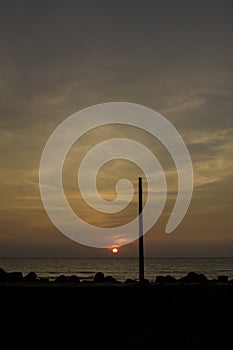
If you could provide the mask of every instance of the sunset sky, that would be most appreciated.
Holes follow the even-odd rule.
[[[111,215],[97,213],[82,202],[77,186],[78,165],[87,151],[97,143],[113,137],[129,137],[147,146],[154,152],[164,168],[168,184],[167,200],[163,213],[156,224],[145,236],[145,255],[158,257],[169,256],[233,256],[233,48],[232,44],[233,28],[233,6],[231,1],[48,1],[22,1],[2,1],[0,15],[0,117],[1,175],[0,188],[1,197],[0,212],[0,256],[54,257],[59,256],[111,257],[111,253],[106,249],[91,248],[74,242],[58,231],[47,216],[41,200],[39,186],[39,166],[42,153],[49,136],[59,124],[72,114],[84,108],[105,102],[120,101],[141,104],[159,112],[173,124],[185,141],[193,163],[194,175],[194,188],[192,201],[186,216],[176,230],[170,235],[165,234],[165,227],[176,198],[177,178],[175,167],[168,153],[161,144],[147,133],[131,127],[101,127],[89,132],[72,146],[64,165],[63,180],[65,193],[74,211],[90,223],[104,227],[117,226],[130,220],[137,214],[136,195],[130,206],[122,213]],[[122,160],[108,163],[101,171],[97,180],[98,189],[105,199],[115,199],[115,184],[123,176],[131,180],[136,187],[136,178],[143,175],[135,165]],[[137,241],[120,248],[119,257],[137,256]]]

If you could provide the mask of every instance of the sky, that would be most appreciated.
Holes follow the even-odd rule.
[[[80,197],[75,175],[85,153],[97,143],[113,137],[130,137],[149,147],[157,156],[164,168],[168,184],[168,189],[166,205],[158,221],[144,237],[145,256],[165,257],[172,256],[233,256],[233,159],[233,49],[232,45],[233,25],[231,1],[76,1],[1,1],[0,22],[0,141],[1,152],[0,170],[0,256],[51,257],[63,256],[82,257],[111,257],[110,250],[85,246],[69,239],[52,224],[43,206],[39,186],[39,167],[42,153],[48,139],[57,126],[73,113],[96,104],[114,101],[136,103],[153,109],[168,119],[179,132],[186,144],[192,160],[194,172],[194,187],[192,201],[184,219],[172,234],[166,235],[165,228],[177,193],[177,177],[174,165],[169,155],[159,142],[146,133],[131,127],[101,127],[91,131],[73,145],[68,154],[63,169],[63,185],[68,200],[73,210],[85,220],[94,225],[105,227],[117,226],[130,220],[136,215],[136,195],[124,213],[109,215],[97,212],[87,206]],[[121,160],[105,164],[97,179],[97,186],[103,198],[108,200],[116,198],[115,184],[123,175],[135,183],[135,178],[144,174],[130,162]],[[119,257],[138,256],[138,241],[120,247]]]

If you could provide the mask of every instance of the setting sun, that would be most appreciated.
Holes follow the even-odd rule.
[[[112,253],[117,254],[118,252],[118,248],[114,247],[113,249],[112,247]]]

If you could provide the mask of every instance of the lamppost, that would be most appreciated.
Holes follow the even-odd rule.
[[[143,216],[142,211],[143,203],[142,194],[143,196],[142,185],[142,179],[140,176],[138,179],[138,203],[139,223],[139,282],[143,282],[144,280],[144,256],[143,237]]]

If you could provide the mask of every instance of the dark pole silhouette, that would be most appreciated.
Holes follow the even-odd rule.
[[[142,207],[143,203],[142,198],[142,179],[143,178],[139,177],[138,182],[138,196],[139,220],[139,282],[143,282],[144,280],[144,256],[143,237],[143,224]]]

